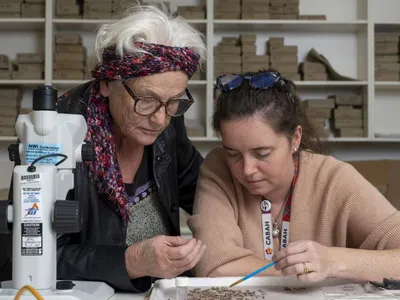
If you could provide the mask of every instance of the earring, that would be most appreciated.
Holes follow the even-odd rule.
[[[293,147],[293,151],[296,152],[297,152],[297,148],[295,147]]]

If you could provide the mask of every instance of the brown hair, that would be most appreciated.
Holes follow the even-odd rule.
[[[278,134],[284,134],[290,141],[298,125],[302,126],[302,139],[299,149],[305,149],[310,150],[316,153],[323,153],[325,154],[329,152],[327,142],[320,132],[311,124],[306,114],[299,98],[295,92],[295,84],[291,81],[283,78],[273,86],[267,89],[255,89],[250,86],[248,81],[245,79],[241,86],[229,92],[222,91],[216,100],[214,112],[212,120],[212,125],[215,131],[220,132],[221,122],[241,119],[256,116],[261,116],[274,130]],[[246,73],[245,75],[253,75],[258,73]]]

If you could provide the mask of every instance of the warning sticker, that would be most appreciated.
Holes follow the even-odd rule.
[[[26,148],[25,159],[26,163],[30,163],[34,161],[36,159],[44,155],[60,153],[62,153],[62,145],[60,144],[36,144],[28,143],[30,144],[26,144]],[[42,164],[51,164],[53,165],[59,162],[59,161],[64,158],[57,156],[53,156],[55,157],[50,157],[40,160],[41,165]]]
[[[21,223],[21,256],[39,256],[43,254],[42,238],[42,223]]]
[[[30,186],[28,187],[22,187],[21,190],[21,218],[22,222],[26,223],[27,222],[42,222],[41,199],[41,186]]]
[[[24,174],[26,175],[21,175],[20,179],[20,183],[22,184],[26,184],[39,183],[41,181],[40,178],[40,174]]]

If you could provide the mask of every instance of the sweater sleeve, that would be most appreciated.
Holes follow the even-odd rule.
[[[341,194],[345,196],[345,200],[342,212],[345,213],[348,209],[348,227],[347,229],[349,246],[364,249],[376,250],[393,249],[400,248],[400,213],[378,190],[350,165],[346,164],[338,175],[341,179],[341,183],[337,190]]]
[[[237,197],[231,175],[224,159],[222,149],[217,149],[210,152],[206,158],[200,170],[200,172],[195,199],[193,216],[188,219],[188,225],[192,232],[194,237],[202,241],[207,247],[203,257],[194,269],[196,276],[201,277],[207,277],[212,271],[229,262],[248,256],[252,255],[252,251],[244,248],[243,236],[238,224],[238,212]]]

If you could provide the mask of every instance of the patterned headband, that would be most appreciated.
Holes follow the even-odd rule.
[[[190,78],[197,70],[200,58],[199,54],[186,47],[173,47],[156,44],[138,42],[134,43],[137,48],[146,51],[133,54],[124,54],[122,61],[118,54],[114,45],[105,49],[102,56],[102,62],[97,65],[91,74],[94,78],[102,80],[118,80],[144,76],[159,73],[170,71],[184,71]]]

